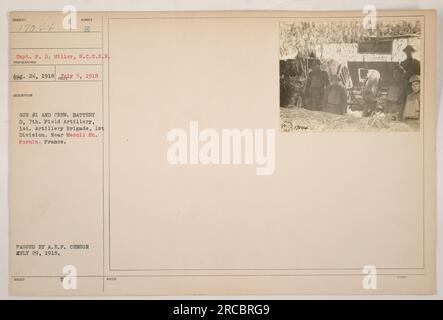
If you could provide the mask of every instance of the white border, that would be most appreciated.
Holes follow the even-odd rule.
[[[438,30],[443,30],[443,0],[374,0],[370,1],[352,0],[333,1],[323,0],[216,0],[184,0],[180,1],[168,0],[146,1],[128,0],[109,0],[105,1],[83,0],[60,1],[56,0],[37,0],[33,1],[19,0],[0,0],[0,15],[1,19],[0,32],[0,121],[0,300],[9,299],[21,299],[25,297],[10,296],[8,290],[9,266],[9,237],[8,190],[8,75],[8,12],[15,10],[61,11],[65,5],[73,5],[80,11],[171,11],[194,10],[316,10],[361,10],[366,5],[373,4],[378,10],[399,9],[436,9],[438,16]],[[443,197],[438,197],[441,193],[443,173],[443,115],[441,111],[443,107],[442,90],[442,69],[443,53],[440,49],[443,38],[442,34],[438,31],[437,78],[437,101],[439,110],[438,115],[436,151],[437,155],[437,262],[436,270],[437,274],[437,294],[432,296],[385,296],[381,295],[373,296],[251,296],[244,297],[240,296],[205,296],[205,299],[347,299],[443,299],[443,203]],[[95,299],[142,299],[145,297],[91,297]],[[83,299],[87,297],[40,297],[34,299]],[[179,297],[163,297],[149,297],[149,299],[175,299]],[[202,297],[181,296],[180,299],[199,299]]]

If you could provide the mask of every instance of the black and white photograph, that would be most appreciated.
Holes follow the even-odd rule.
[[[422,58],[421,43],[422,25],[419,19],[403,19],[389,20],[385,18],[366,23],[363,19],[345,20],[335,20],[280,22],[280,124],[282,132],[305,131],[419,131],[421,110],[420,105],[421,72]]]
[[[413,314],[414,301],[422,316],[426,300],[443,300],[443,206],[442,195],[443,163],[443,50],[443,0],[376,0],[370,1],[282,0],[227,1],[126,0],[112,1],[86,0],[0,0],[2,20],[0,58],[2,62],[0,126],[0,305],[9,303],[14,311],[64,316],[67,310],[87,315],[87,307],[97,300],[101,313],[117,309],[122,300],[124,316],[138,307],[150,319],[275,319],[296,318],[301,311],[333,313],[348,314],[358,320],[370,310],[395,299],[392,315]],[[57,313],[53,301],[79,304]],[[342,300],[356,305],[356,311],[345,309]],[[30,307],[16,308],[29,299]]]

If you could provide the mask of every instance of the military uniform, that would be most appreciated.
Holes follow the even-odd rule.
[[[325,94],[325,101],[323,111],[331,113],[343,115],[346,111],[347,105],[347,94],[345,88],[338,84],[332,84],[327,90]]]
[[[414,75],[420,75],[420,63],[417,59],[413,58],[412,58],[402,61],[401,64],[402,67],[405,71],[405,79],[409,81],[410,77]]]
[[[404,119],[419,119],[420,117],[420,91],[415,90],[418,92],[413,92],[408,95],[406,99],[404,111],[403,115]],[[409,81],[411,83],[411,87],[414,83],[420,82],[420,76],[418,75],[414,75],[409,79]]]
[[[324,97],[325,88],[329,86],[329,77],[326,71],[319,70],[315,70],[310,73],[307,81],[306,88],[306,100],[307,108],[311,110],[322,110],[322,106]]]
[[[412,57],[412,53],[416,52],[415,48],[411,45],[407,45],[403,50],[407,56],[405,60],[400,63],[401,67],[404,69],[405,73],[404,72],[404,77],[406,81],[409,81],[412,76],[416,75],[420,75],[420,61]],[[408,86],[407,91],[408,94],[412,92],[411,88],[409,87]]]
[[[388,113],[397,114],[399,120],[402,118],[403,114],[405,100],[406,96],[407,84],[404,79],[398,79],[389,85],[388,92],[386,98],[386,108],[385,112]]]
[[[408,95],[406,100],[404,112],[403,117],[406,119],[419,119],[420,113],[420,95],[419,91],[418,93],[413,92]]]

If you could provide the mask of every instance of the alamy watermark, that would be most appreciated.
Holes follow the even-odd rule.
[[[77,270],[75,266],[71,265],[65,265],[63,268],[63,272],[64,276],[62,279],[62,284],[64,289],[67,290],[76,290],[77,288],[77,278],[78,280],[77,274]]]
[[[198,164],[209,165],[256,165],[256,175],[272,175],[275,170],[275,129],[240,129],[236,128],[232,129],[223,129],[219,131],[213,128],[206,128],[200,131],[198,121],[190,121],[189,126],[189,133],[181,128],[175,128],[170,130],[167,135],[167,141],[171,143],[167,151],[167,161],[173,165],[194,165]]]
[[[367,290],[373,290],[377,289],[377,270],[375,266],[371,265],[367,265],[363,267],[362,272],[365,276],[363,277],[362,284],[363,288]]]

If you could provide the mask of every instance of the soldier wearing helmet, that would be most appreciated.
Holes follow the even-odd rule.
[[[407,97],[405,105],[404,114],[403,116],[405,120],[410,119],[419,119],[420,115],[420,76],[418,75],[414,75],[410,77],[409,82],[412,91]]]
[[[412,45],[408,45],[402,50],[404,51],[406,55],[406,59],[400,63],[405,72],[404,76],[407,81],[414,75],[420,75],[420,62],[412,56],[415,51],[416,53],[416,50]]]

